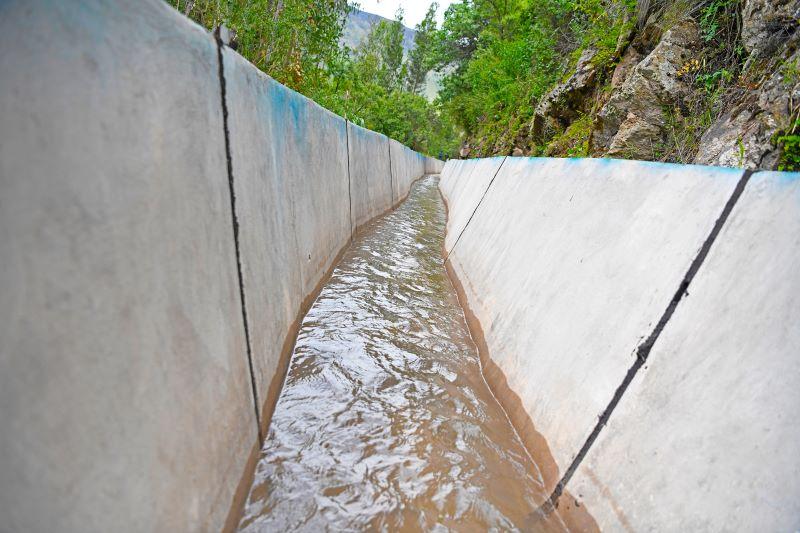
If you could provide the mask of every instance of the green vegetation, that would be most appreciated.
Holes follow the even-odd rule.
[[[742,71],[744,55],[739,38],[741,0],[704,0],[692,3],[683,0],[679,0],[666,7],[661,25],[670,25],[684,18],[692,17],[697,20],[704,45],[696,57],[686,62],[675,75],[694,88],[682,108],[665,109],[666,141],[654,147],[652,158],[656,160],[675,162],[691,162],[697,153],[702,135],[724,111],[726,104],[739,98],[746,89],[745,74],[755,75],[755,72],[746,73]],[[739,139],[737,147],[740,164],[744,163],[745,157],[743,141]]]
[[[432,66],[433,46],[436,31],[434,19],[435,8],[417,28],[415,53],[404,59],[402,13],[398,13],[395,21],[376,24],[365,42],[356,50],[350,50],[340,44],[344,21],[351,7],[345,0],[168,0],[171,5],[210,30],[222,23],[236,32],[237,51],[252,63],[275,79],[355,123],[385,134],[421,152],[436,156],[453,153],[457,149],[458,141],[452,121],[439,105],[429,102],[419,94],[425,76]]]
[[[765,60],[753,61],[745,68],[745,55],[740,40],[742,0],[458,0],[447,8],[441,28],[435,24],[436,4],[432,4],[424,20],[416,26],[415,47],[406,55],[403,49],[403,12],[398,12],[394,21],[381,21],[354,51],[340,44],[344,21],[352,6],[345,0],[167,0],[210,29],[222,22],[237,32],[238,52],[271,76],[357,124],[383,133],[420,151],[437,156],[455,157],[463,145],[470,157],[517,153],[554,156],[590,156],[594,149],[591,141],[598,113],[610,96],[614,71],[629,45],[646,54],[671,27],[689,17],[699,25],[702,47],[677,72],[675,77],[693,90],[679,104],[663,106],[664,138],[652,144],[652,159],[681,162],[693,161],[704,132],[735,101],[740,101],[769,72],[779,67],[787,84],[794,83],[800,71],[796,63],[775,64]],[[557,84],[569,82],[581,58],[595,69],[594,78],[572,101],[553,104],[569,108],[563,115],[534,122],[535,107]],[[782,168],[798,168],[798,142],[796,126],[772,139],[782,149]],[[438,99],[430,103],[420,94],[432,70],[442,78]]]
[[[548,145],[543,150],[544,155],[550,156],[584,157],[589,155],[589,138],[591,131],[591,116],[587,114],[582,116],[571,123],[563,133],[556,134],[550,141]]]
[[[175,7],[210,29],[223,22],[236,32],[239,52],[256,66],[278,80],[356,123],[386,134],[421,151],[435,155],[454,156],[463,138],[474,147],[471,156],[510,152],[514,146],[529,144],[530,123],[537,100],[574,66],[583,49],[590,46],[597,50],[592,61],[604,68],[616,59],[619,36],[632,28],[633,0],[461,0],[448,7],[441,29],[435,23],[436,4],[432,5],[425,19],[416,27],[415,48],[404,58],[402,46],[402,11],[397,14],[395,21],[378,23],[358,49],[349,51],[339,44],[344,21],[351,6],[344,0],[168,0]],[[588,117],[567,132],[560,132],[570,154],[580,145],[585,153],[590,121]],[[443,74],[442,89],[436,102],[429,102],[419,94],[427,75],[433,69]],[[584,136],[577,141],[577,132]]]
[[[785,132],[780,132],[776,135],[774,140],[776,145],[781,149],[778,170],[787,171],[800,171],[800,134],[797,133],[800,129],[800,118],[795,118],[789,130]]]
[[[786,61],[781,64],[780,69],[783,79],[784,86],[789,87],[795,84],[800,77],[800,61]]]
[[[718,32],[728,24],[735,21],[738,11],[738,6],[739,0],[712,0],[709,4],[702,8],[699,23],[701,31],[701,35],[706,42],[712,41],[717,36]]]
[[[633,4],[625,0],[509,0],[502,2],[483,0],[463,0],[448,9],[440,36],[442,53],[441,66],[450,65],[452,71],[445,79],[441,96],[444,106],[465,134],[474,155],[509,153],[516,147],[535,153],[566,155],[587,154],[592,117],[586,115],[564,131],[551,131],[552,138],[533,139],[530,132],[534,110],[540,98],[558,82],[563,82],[572,74],[580,56],[590,47],[593,51],[592,63],[602,71],[618,60],[619,39],[633,28]]]

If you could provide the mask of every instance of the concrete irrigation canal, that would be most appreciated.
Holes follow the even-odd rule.
[[[548,496],[541,476],[503,410],[483,379],[478,353],[442,261],[445,224],[445,209],[434,177],[417,183],[408,199],[396,211],[365,228],[353,242],[303,320],[283,388],[274,411],[241,523],[242,531],[337,530],[431,530],[438,526],[470,530],[543,528],[544,524],[536,512]],[[550,523],[550,530],[565,530],[562,524]]]
[[[9,0],[0,5],[0,532],[323,531],[798,531],[800,518],[800,174],[615,160],[502,157],[441,162],[333,114],[266,76],[227,45],[159,0],[83,0],[78,11],[71,2]]]

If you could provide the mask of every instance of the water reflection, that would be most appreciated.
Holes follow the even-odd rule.
[[[452,287],[443,268],[441,252],[445,223],[444,208],[433,177],[417,182],[407,202],[359,234],[302,323],[287,378],[277,404],[240,525],[243,531],[330,530],[447,530],[470,531],[531,529],[530,515],[546,497],[538,471],[482,377],[478,355]]]

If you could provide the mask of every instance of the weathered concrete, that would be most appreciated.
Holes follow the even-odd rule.
[[[390,164],[389,139],[385,136],[360,127],[348,122],[347,127],[349,142],[351,215],[354,231],[370,220],[388,210],[393,204],[393,180]]]
[[[448,206],[448,213],[447,228],[445,240],[445,251],[449,252],[472,216],[478,204],[484,196],[490,183],[497,173],[505,158],[500,157],[471,160],[450,160],[443,170],[440,182],[440,188]]]
[[[390,145],[393,193],[394,202],[402,201],[408,193],[411,185],[413,181],[425,174],[425,158],[420,154],[403,145],[394,139],[389,139]]]
[[[278,368],[283,345],[300,310],[301,302],[313,292],[351,236],[346,129],[345,120],[276,82],[255,68],[237,53],[225,49],[224,53],[233,171],[235,178],[243,274],[248,310],[254,367],[260,404],[266,401],[269,386]]]
[[[210,36],[159,0],[126,3],[98,0],[76,3],[38,0],[2,3],[0,23],[0,233],[0,417],[0,529],[7,531],[193,531],[220,528],[256,436],[232,236],[216,46]]]
[[[425,157],[424,166],[424,174],[441,174],[444,164],[442,161],[431,157]]]
[[[470,307],[482,325],[490,356],[502,370],[540,433],[546,438],[556,464],[562,473],[576,455],[632,363],[634,350],[659,319],[742,174],[739,170],[612,160],[560,160],[508,158],[455,248],[452,243],[455,231],[448,238],[451,265],[464,287]],[[486,161],[447,163],[441,185],[450,207],[454,231],[473,209],[458,207],[459,202],[472,206],[491,178],[478,168],[494,168]],[[449,167],[461,164],[462,171],[475,167],[464,183]],[[478,191],[463,191],[478,186]]]
[[[594,517],[609,530],[662,531],[796,531],[800,525],[800,330],[797,326],[800,307],[800,174],[765,172],[754,174],[680,305],[652,350],[646,367],[636,377],[571,483],[572,492],[581,494]]]
[[[408,174],[393,193],[387,137],[352,126],[349,140],[345,121],[269,79],[229,49],[223,52],[230,150],[239,238],[238,255],[234,237],[234,210],[229,186],[218,50],[212,37],[161,1],[90,0],[76,5],[37,0],[4,2],[0,12],[0,177],[0,302],[0,529],[12,531],[197,531],[221,529],[257,438],[256,412],[281,376],[278,360],[303,301],[312,293],[350,238],[354,227],[387,210],[407,190]],[[422,156],[400,149],[407,172],[424,172]],[[243,313],[247,309],[255,376],[250,375]],[[246,306],[242,306],[236,257],[240,257]],[[351,220],[351,193],[358,203]],[[254,406],[252,379],[259,398]]]

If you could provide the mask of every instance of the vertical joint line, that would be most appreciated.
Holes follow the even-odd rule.
[[[246,345],[246,350],[254,409],[256,426],[259,444],[262,440],[259,406],[259,402],[254,372],[245,294],[239,240],[239,226],[236,208],[236,202],[228,120],[227,96],[226,91],[226,80],[224,75],[223,52],[224,44],[220,35],[220,30],[218,26],[214,34],[217,46],[220,88],[227,169],[232,225],[234,240],[241,309],[243,320]]]
[[[347,162],[348,186],[349,212],[349,219],[351,231],[350,232],[350,237],[352,241],[354,231],[353,230],[352,207],[351,179],[350,162],[349,130],[349,120],[345,119]]]
[[[745,170],[742,175],[709,234],[695,257],[667,307],[650,335],[637,348],[634,362],[626,374],[625,378],[615,392],[611,400],[599,418],[591,433],[548,499],[540,508],[540,512],[549,513],[557,506],[557,502],[571,478],[608,422],[611,415],[637,373],[646,362],[654,345],[682,299],[688,294],[688,288],[699,270],[745,188],[754,170]]]
[[[503,160],[487,186],[482,196],[474,209],[467,222],[459,234],[455,242],[445,257],[445,263],[449,258],[449,257],[453,252],[456,246],[472,220],[481,204],[486,196],[494,181],[508,157],[509,156],[504,156]]]

